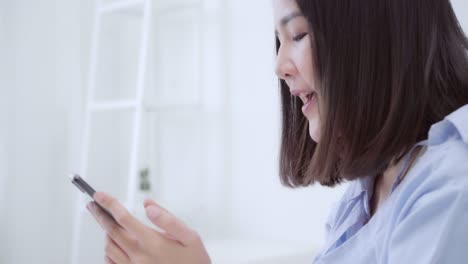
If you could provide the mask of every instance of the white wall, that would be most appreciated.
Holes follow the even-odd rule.
[[[0,232],[2,235],[5,231],[5,226],[3,217],[5,210],[5,188],[6,178],[8,174],[7,146],[8,138],[8,134],[9,98],[9,89],[7,89],[7,66],[5,62],[9,60],[7,58],[8,52],[6,51],[7,43],[7,39],[5,36],[5,17],[6,15],[4,9],[0,8],[0,61],[3,63],[0,63],[0,94],[1,92],[0,101]],[[0,247],[0,263],[5,263],[3,256],[5,251]],[[2,2],[0,1],[0,7]]]
[[[453,8],[458,17],[460,23],[464,29],[466,34],[468,34],[468,1],[464,0],[451,0]]]
[[[79,26],[77,13],[78,1],[51,0],[35,1],[20,0],[3,2],[0,8],[4,11],[6,27],[3,33],[8,41],[5,48],[8,55],[6,63],[7,82],[2,88],[2,97],[7,88],[8,100],[12,102],[10,111],[12,115],[7,127],[10,135],[8,148],[9,172],[5,190],[6,203],[1,213],[3,221],[2,233],[0,237],[1,263],[68,263],[71,216],[71,195],[67,193],[69,184],[65,178],[71,163],[68,150],[71,91],[80,86],[79,51]]]

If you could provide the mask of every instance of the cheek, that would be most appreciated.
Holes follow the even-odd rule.
[[[301,74],[302,79],[312,88],[314,88],[314,84],[316,81],[316,75],[314,70],[313,61],[312,51],[310,45],[310,41],[308,40],[304,40],[298,48],[297,50],[296,59],[296,63],[298,70]]]

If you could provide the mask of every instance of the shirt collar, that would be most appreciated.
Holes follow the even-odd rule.
[[[347,202],[351,202],[351,201],[356,199],[368,193],[369,191],[369,186],[373,185],[374,178],[371,174],[367,176],[357,179],[352,182],[351,183],[349,191],[345,199]]]
[[[430,130],[428,135],[429,141],[429,145],[437,145],[441,144],[445,142],[449,139],[457,136],[461,138],[463,142],[468,143],[468,104],[453,112],[447,116],[441,121],[433,125]]]

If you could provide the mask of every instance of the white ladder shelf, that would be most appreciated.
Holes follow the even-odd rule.
[[[95,17],[93,29],[88,87],[81,154],[81,162],[79,174],[86,179],[89,163],[90,138],[92,129],[93,114],[102,111],[119,111],[124,110],[133,112],[130,155],[128,175],[127,195],[125,204],[129,210],[133,210],[137,187],[137,175],[139,163],[139,152],[142,121],[142,116],[144,109],[144,84],[147,65],[148,47],[152,13],[151,0],[121,0],[103,3],[102,0],[96,0]],[[95,96],[97,87],[96,83],[100,34],[102,26],[102,16],[110,14],[134,9],[136,8],[141,9],[142,20],[139,52],[137,77],[135,87],[135,97],[127,100],[105,101],[96,101]],[[71,259],[71,263],[78,264],[84,212],[85,200],[84,195],[80,193],[77,198],[76,207],[76,213],[73,234],[73,239]]]

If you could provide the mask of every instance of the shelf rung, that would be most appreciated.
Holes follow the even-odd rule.
[[[92,111],[105,111],[116,110],[135,109],[138,105],[137,101],[133,100],[126,100],[128,101],[124,101],[104,102],[95,102],[90,105],[89,110]]]
[[[145,105],[144,107],[145,111],[150,112],[158,112],[185,111],[196,111],[202,109],[202,106],[199,104],[181,104],[179,105]]]
[[[103,4],[98,8],[98,12],[102,14],[107,13],[117,12],[122,10],[124,9],[133,8],[138,5],[142,4],[146,1],[144,0],[116,0],[111,3]]]
[[[201,1],[197,1],[199,2],[187,3],[179,4],[174,6],[164,7],[160,9],[155,11],[155,13],[156,17],[160,17],[163,16],[180,11],[185,11],[202,8],[202,4]]]

